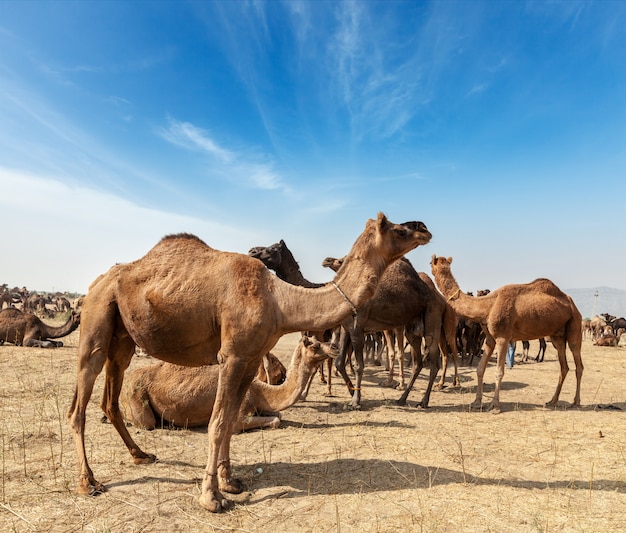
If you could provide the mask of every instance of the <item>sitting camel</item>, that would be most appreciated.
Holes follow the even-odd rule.
[[[449,266],[453,259],[433,256],[431,263],[432,272],[438,287],[458,314],[480,322],[486,334],[486,347],[477,369],[477,392],[472,407],[480,407],[482,402],[483,386],[483,377],[488,362],[495,348],[497,349],[496,385],[491,407],[494,412],[500,412],[499,397],[500,386],[504,371],[505,359],[508,342],[525,339],[534,339],[549,336],[557,351],[560,364],[560,376],[554,397],[545,405],[553,407],[557,403],[564,380],[569,370],[566,358],[566,343],[570,347],[575,361],[577,385],[573,405],[580,406],[580,386],[583,370],[581,354],[582,332],[582,318],[572,299],[548,279],[539,279],[527,284],[517,284],[507,285],[482,297],[471,297],[462,292],[452,274]]]
[[[21,311],[14,308],[8,308],[0,311],[0,344],[6,342],[10,342],[16,345],[22,345],[31,346],[39,344],[34,341],[44,341],[63,337],[68,335],[77,329],[80,323],[80,314],[72,313],[65,323],[56,327],[48,325],[39,318],[33,314]],[[44,347],[55,347],[53,342]]]
[[[120,402],[126,420],[136,426],[147,429],[169,425],[176,427],[200,427],[208,424],[215,405],[219,374],[218,365],[199,367],[186,367],[163,362],[152,365],[133,370],[125,381],[120,396]],[[311,337],[303,336],[294,351],[286,378],[282,384],[273,386],[257,379],[253,380],[242,402],[237,419],[233,426],[234,433],[257,428],[277,428],[280,424],[279,412],[293,405],[299,398],[313,370],[324,360],[338,356],[337,347],[329,343],[322,343]]]
[[[623,333],[617,336],[609,333],[603,336],[597,338],[593,343],[594,345],[598,346],[611,347],[617,347],[623,334]]]
[[[127,447],[136,464],[153,463],[156,456],[144,452],[131,437],[119,408],[119,396],[125,371],[129,365],[137,345],[157,359],[185,366],[219,365],[219,376],[213,413],[208,426],[208,456],[199,499],[200,505],[211,512],[221,512],[233,505],[222,493],[240,493],[244,489],[241,481],[233,477],[230,461],[230,441],[241,404],[263,357],[283,334],[301,331],[320,331],[337,326],[375,295],[380,278],[388,267],[411,250],[430,241],[432,235],[422,222],[392,223],[380,212],[376,220],[370,219],[350,250],[343,267],[331,283],[317,289],[309,289],[288,284],[273,275],[261,262],[246,255],[215,250],[194,235],[184,234],[166,236],[143,257],[130,263],[115,265],[93,282],[84,300],[77,363],[77,383],[68,416],[76,448],[79,468],[78,491],[83,494],[98,494],[106,489],[97,481],[89,465],[85,443],[86,411],[97,376],[105,369],[104,391],[101,406]]]

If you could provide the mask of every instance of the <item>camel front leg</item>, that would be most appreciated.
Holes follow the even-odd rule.
[[[477,368],[477,385],[476,396],[470,407],[480,409],[482,405],[483,387],[484,374],[487,366],[495,347],[495,340],[491,335],[487,335],[485,342],[485,346],[484,351]]]
[[[422,337],[414,334],[411,332],[407,331],[406,334],[410,347],[412,362],[412,374],[408,384],[400,398],[396,402],[397,405],[406,405],[408,397],[420,372],[423,367],[423,358],[421,349]]]
[[[419,406],[425,409],[429,407],[429,399],[436,377],[439,371],[439,348],[438,343],[432,336],[427,336],[425,339],[425,348],[427,351],[430,369],[429,381],[425,392]]]
[[[361,391],[364,368],[363,349],[364,339],[364,335],[362,331],[358,331],[352,336],[353,356],[355,367],[356,381],[352,396],[352,400],[350,406],[355,409],[361,409]]]
[[[387,350],[387,355],[388,377],[380,384],[383,386],[390,387],[393,383],[393,379],[395,368],[396,351],[395,340],[394,336],[393,331],[389,330],[384,330],[383,333]]]
[[[504,373],[504,368],[506,359],[506,355],[509,342],[509,339],[505,339],[499,338],[496,343],[497,357],[497,362],[495,376],[495,387],[493,399],[489,409],[493,414],[497,414],[501,412],[499,398],[501,383]]]
[[[232,508],[232,502],[222,495],[221,491],[233,493],[240,493],[243,486],[239,480],[232,478],[232,474],[230,462],[230,442],[234,422],[238,419],[241,402],[253,379],[260,362],[260,357],[250,359],[248,363],[240,356],[234,355],[222,355],[223,362],[220,367],[217,392],[213,412],[208,427],[209,452],[199,500],[200,505],[212,512],[219,512]]]

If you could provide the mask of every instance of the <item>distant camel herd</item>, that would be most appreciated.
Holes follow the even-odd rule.
[[[332,282],[323,284],[307,281],[284,241],[265,247],[253,247],[247,255],[214,250],[192,234],[168,235],[142,258],[129,264],[118,264],[96,279],[74,310],[63,294],[47,298],[1,285],[0,342],[47,347],[80,326],[77,385],[68,415],[80,464],[78,492],[92,495],[106,490],[90,469],[85,448],[85,412],[97,376],[105,369],[103,410],[125,443],[136,464],[155,462],[155,456],[141,450],[128,432],[127,421],[141,428],[208,426],[209,453],[199,504],[215,513],[232,507],[227,495],[243,491],[242,483],[231,474],[230,443],[232,433],[260,427],[275,427],[280,423],[279,412],[305,397],[317,370],[331,388],[332,363],[343,379],[351,399],[350,408],[361,409],[363,373],[368,352],[377,362],[386,349],[388,375],[381,385],[399,387],[403,393],[396,403],[404,405],[422,368],[429,367],[429,380],[418,406],[427,408],[432,389],[443,387],[449,357],[454,362],[453,386],[459,386],[457,367],[460,358],[470,363],[478,356],[476,396],[470,408],[483,409],[483,377],[491,355],[496,355],[495,392],[487,409],[498,414],[506,351],[510,342],[523,341],[522,361],[528,360],[529,340],[540,339],[540,350],[534,361],[542,362],[548,338],[556,349],[560,368],[556,390],[546,405],[556,406],[568,370],[566,347],[572,352],[577,386],[572,404],[579,407],[583,366],[580,349],[585,335],[599,345],[616,346],[626,327],[626,320],[608,315],[584,322],[572,299],[546,278],[473,294],[461,290],[451,272],[452,257],[431,256],[431,275],[417,271],[403,255],[431,240],[431,234],[422,222],[391,223],[383,214],[369,221],[345,258],[326,258],[322,264],[336,271]],[[287,370],[270,352],[278,339],[289,332],[303,332]],[[53,305],[59,311],[71,311],[66,323],[53,328],[34,315]],[[161,361],[123,376],[137,347]],[[405,384],[404,357],[407,342],[413,363],[409,382]],[[353,367],[354,383],[346,366]],[[396,359],[400,365],[396,381]],[[328,362],[325,379],[322,367]],[[434,383],[442,366],[440,381]]]

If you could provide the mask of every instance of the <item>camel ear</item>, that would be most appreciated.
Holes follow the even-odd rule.
[[[377,222],[379,227],[382,227],[388,224],[388,220],[384,213],[380,212],[378,214]]]
[[[431,264],[435,265],[437,262],[437,256],[434,254],[433,253],[431,260]]]
[[[447,259],[448,263],[449,263],[451,264],[453,259],[452,257],[448,257]]]
[[[313,339],[312,338],[305,335],[303,335],[302,338],[303,345],[306,347],[308,347],[313,343]]]

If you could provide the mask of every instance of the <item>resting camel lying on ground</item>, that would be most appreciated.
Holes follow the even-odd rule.
[[[618,346],[619,342],[620,342],[621,334],[618,337],[612,334],[608,334],[603,336],[596,339],[597,340],[592,343],[597,346],[614,347]]]
[[[171,425],[177,427],[199,427],[208,425],[215,402],[220,368],[216,365],[200,367],[185,367],[162,362],[133,370],[125,381],[119,398],[126,420],[139,427],[149,429]],[[303,336],[294,351],[285,381],[280,385],[270,385],[257,379],[253,380],[242,402],[238,417],[233,427],[234,433],[257,428],[278,427],[280,423],[279,412],[296,403],[312,372],[320,363],[329,357],[334,358],[338,355],[337,347],[329,343],[321,343],[311,337]]]
[[[24,312],[14,308],[8,308],[0,311],[0,345],[4,342],[10,342],[16,345],[34,345],[28,341],[42,341],[50,339],[60,338],[68,335],[78,328],[80,321],[80,314],[73,312],[65,323],[57,327],[47,325],[43,321],[33,314]]]

